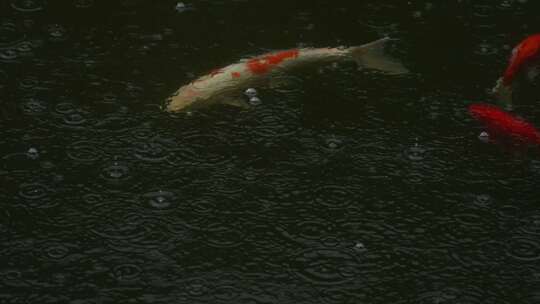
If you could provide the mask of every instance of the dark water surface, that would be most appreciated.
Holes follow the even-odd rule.
[[[476,137],[482,129],[465,111],[470,102],[493,102],[488,92],[502,71],[513,45],[539,28],[540,16],[533,0],[447,1],[307,1],[190,1],[176,11],[176,1],[5,0],[0,3],[0,303],[520,303],[540,303],[540,213],[539,208],[540,150],[481,143]],[[289,83],[258,89],[263,103],[248,110],[219,106],[176,116],[163,112],[164,99],[178,87],[213,69],[271,50],[361,44],[387,35],[397,38],[390,51],[405,62],[412,72],[399,78],[356,69],[353,63],[309,68],[292,74]],[[522,92],[514,111],[536,124],[540,124],[539,95]]]

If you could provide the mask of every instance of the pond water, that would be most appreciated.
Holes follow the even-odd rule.
[[[3,0],[0,5],[0,303],[540,303],[540,213],[539,208],[540,151],[534,147],[520,147],[481,142],[477,137],[483,129],[466,111],[472,102],[495,103],[489,91],[504,69],[512,47],[529,34],[537,32],[540,19],[532,0],[378,1],[222,1],[76,0],[72,1]],[[300,47],[331,47],[362,44],[387,35],[395,38],[388,51],[407,65],[410,74],[394,76],[358,69],[353,62],[314,66],[291,73],[284,82],[256,88],[262,101],[245,110],[219,104],[187,113],[170,114],[163,110],[167,97],[179,87],[210,71],[265,52]],[[513,111],[535,124],[540,124],[539,90],[521,89]]]

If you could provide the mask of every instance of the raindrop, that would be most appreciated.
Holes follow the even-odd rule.
[[[11,7],[16,10],[22,12],[33,12],[40,11],[44,9],[44,1],[42,0],[12,0],[11,3]]]
[[[25,199],[34,200],[40,199],[46,196],[48,191],[46,187],[44,185],[37,183],[23,183],[25,184],[21,184],[19,191],[19,195]]]
[[[257,106],[262,104],[261,98],[260,100],[257,96],[254,96],[249,98],[249,103],[253,106]]]
[[[33,147],[30,147],[26,153],[27,157],[32,160],[35,160],[39,158],[39,153],[37,149]]]
[[[30,99],[25,100],[21,105],[22,112],[28,115],[40,115],[45,113],[47,109],[47,108],[46,104],[42,101],[37,99],[32,98],[28,98]]]
[[[142,196],[145,202],[150,208],[158,210],[167,210],[173,208],[175,205],[175,196],[172,192],[159,190],[160,191],[150,192]]]
[[[344,143],[343,140],[337,137],[333,136],[329,137],[324,140],[324,146],[327,150],[332,151],[337,151],[342,149]]]
[[[420,146],[419,145],[418,143],[415,143],[415,145],[406,150],[405,153],[408,159],[414,161],[420,161],[424,159],[425,157],[426,150]]]
[[[248,88],[245,92],[244,94],[249,98],[256,97],[257,95],[258,94],[256,89],[252,88]]]
[[[123,164],[118,162],[115,162],[110,165],[103,168],[102,171],[101,177],[110,182],[117,182],[125,180],[129,178],[129,167]]]
[[[492,200],[490,196],[486,194],[480,194],[475,197],[474,204],[480,207],[484,207],[488,206],[491,202],[491,200]]]
[[[118,265],[113,268],[113,273],[114,277],[120,281],[131,281],[136,279],[141,275],[142,271],[142,270],[139,266],[132,264],[121,264],[123,265]]]
[[[66,37],[67,32],[65,28],[62,26],[58,24],[54,24],[47,26],[46,30],[53,41],[60,41],[65,39]]]

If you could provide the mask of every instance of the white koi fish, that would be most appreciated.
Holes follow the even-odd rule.
[[[175,112],[219,102],[241,106],[241,102],[236,98],[243,90],[271,77],[278,71],[283,71],[313,63],[319,63],[350,59],[355,60],[360,66],[371,69],[376,69],[391,74],[402,74],[407,72],[406,68],[400,63],[384,55],[384,45],[391,39],[386,37],[364,45],[346,48],[309,48],[288,50],[270,53],[214,70],[210,73],[197,79],[191,83],[181,87],[169,98],[166,110],[170,112]]]

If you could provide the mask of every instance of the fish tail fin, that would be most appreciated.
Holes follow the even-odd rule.
[[[390,74],[404,74],[408,72],[407,68],[404,67],[402,63],[386,54],[384,49],[387,42],[391,41],[390,37],[386,37],[363,45],[350,48],[350,56],[356,61],[359,66],[370,69],[375,69]]]
[[[512,109],[512,96],[513,94],[512,87],[513,86],[504,84],[503,78],[499,78],[496,83],[492,90],[492,93],[496,95],[498,102],[507,109]]]

